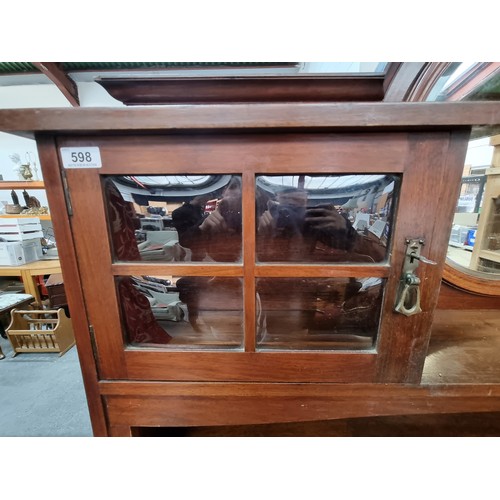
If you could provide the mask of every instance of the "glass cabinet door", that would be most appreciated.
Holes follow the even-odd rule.
[[[343,134],[190,137],[186,136],[105,137],[60,139],[58,148],[99,147],[101,168],[68,168],[60,161],[71,199],[73,236],[80,265],[82,287],[103,377],[110,379],[242,381],[414,381],[420,374],[446,248],[436,235],[441,227],[434,216],[439,207],[443,208],[443,176],[450,163],[451,134],[441,133],[438,141],[426,143],[420,134],[397,133],[365,135]],[[421,242],[420,252],[439,264],[435,266],[416,265],[408,257],[410,239]],[[417,284],[406,294],[403,266],[410,260]],[[394,310],[397,302],[407,303],[401,313]]]

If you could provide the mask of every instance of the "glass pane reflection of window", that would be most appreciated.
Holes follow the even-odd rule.
[[[262,262],[276,261],[301,262],[357,262],[375,263],[385,261],[394,217],[394,209],[398,180],[397,176],[375,175],[310,175],[262,176],[256,178],[257,259]]]
[[[259,350],[271,349],[300,350],[359,350],[373,348],[378,329],[385,280],[378,278],[317,278],[260,278],[256,282],[257,300],[257,344]]]
[[[241,262],[242,254],[241,177],[236,175],[176,176],[125,177],[119,176],[105,178],[104,183],[105,202],[110,236],[115,261],[190,262],[212,261],[221,262]]]
[[[121,308],[121,315],[127,342],[134,347],[155,347],[173,349],[239,349],[243,342],[242,283],[239,278],[199,277],[187,276],[178,278],[153,276],[122,276],[116,280],[118,298]]]

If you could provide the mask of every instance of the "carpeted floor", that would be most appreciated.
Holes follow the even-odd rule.
[[[14,358],[9,341],[0,337],[0,345],[5,355],[4,359],[0,361],[0,437],[7,436],[20,437],[24,436],[37,437],[46,436],[63,437],[92,436],[92,432],[76,347],[71,348],[67,353],[60,357],[57,353],[39,353],[19,354]]]

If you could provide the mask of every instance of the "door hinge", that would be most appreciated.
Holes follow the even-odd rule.
[[[99,372],[98,357],[97,348],[95,338],[95,331],[93,325],[89,325],[89,329],[91,345],[94,359],[96,368]]]
[[[67,208],[68,215],[71,216],[73,215],[72,201],[71,200],[70,189],[68,183],[65,169],[62,169],[62,178],[64,194]]]

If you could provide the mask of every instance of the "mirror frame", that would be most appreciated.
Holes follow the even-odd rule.
[[[470,270],[466,270],[457,264],[450,264],[450,259],[446,259],[442,277],[443,281],[453,286],[469,293],[486,296],[500,296],[500,275],[496,278],[484,278],[485,273],[476,273]]]

